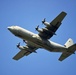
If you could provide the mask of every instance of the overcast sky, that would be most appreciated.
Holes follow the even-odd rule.
[[[16,44],[19,42],[21,42],[21,45],[25,45],[20,38],[16,37],[10,33],[7,29],[7,27],[13,25],[17,25],[22,27],[26,29],[35,33],[39,33],[36,31],[35,32],[35,27],[38,25],[40,25],[40,28],[44,27],[41,22],[45,17],[46,19],[46,21],[51,22],[57,15],[63,11],[64,11],[68,14],[67,15],[63,21],[61,27],[57,30],[56,35],[57,33],[56,37],[55,35],[49,40],[51,40],[60,44],[64,45],[68,38],[72,38],[74,41],[75,44],[76,42],[76,1],[74,0],[0,0],[0,35],[1,33],[0,40],[0,71],[0,75],[76,75],[76,54],[74,54],[69,57],[63,61],[62,62],[58,61],[59,57],[60,57],[61,53],[55,53],[49,52],[44,49],[39,49],[38,48],[37,53],[33,53],[28,56],[23,58],[18,61],[12,60],[13,56],[19,52],[19,49],[16,48]]]

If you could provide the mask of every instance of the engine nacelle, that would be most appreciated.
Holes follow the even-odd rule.
[[[43,24],[48,27],[50,26],[50,23],[46,22],[43,23]]]
[[[42,33],[44,31],[42,29],[38,28],[37,31]]]
[[[25,49],[24,46],[19,46],[18,48],[21,50]]]
[[[24,50],[29,52],[32,53],[32,52],[37,53],[34,49],[33,51],[32,48],[27,46],[20,46],[18,47],[20,50]]]

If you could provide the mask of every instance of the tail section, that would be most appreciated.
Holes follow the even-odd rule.
[[[66,51],[63,52],[60,57],[59,60],[62,61],[68,57],[73,54],[75,54],[76,48],[76,44],[74,44],[72,39],[70,37],[67,42],[66,42],[64,46],[66,47]]]
[[[73,45],[74,43],[72,39],[70,37],[67,42],[66,42],[64,46],[67,48]]]

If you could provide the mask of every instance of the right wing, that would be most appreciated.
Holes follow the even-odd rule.
[[[27,47],[27,45],[23,48],[26,48],[22,50],[12,58],[15,60],[18,60],[23,57],[26,56],[27,56],[33,52],[37,52],[35,50],[39,48],[33,47],[34,48]]]
[[[50,26],[47,26],[41,30],[43,30],[42,34],[40,31],[39,35],[43,38],[46,39],[50,39],[55,33],[62,23],[62,21],[67,14],[68,13],[62,12],[51,22],[50,21]]]

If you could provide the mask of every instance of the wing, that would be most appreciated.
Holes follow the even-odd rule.
[[[63,52],[59,59],[61,61],[62,61],[68,57],[73,54],[76,54],[74,53],[76,49],[76,44],[75,44],[71,46],[70,46],[67,51]]]
[[[18,54],[13,57],[14,60],[18,60],[23,57],[26,56],[27,56],[33,52],[37,53],[36,52],[35,50],[39,48],[33,47],[31,47],[25,46],[23,50],[21,50]]]
[[[49,39],[54,35],[55,35],[56,30],[58,29],[61,24],[62,21],[66,15],[66,13],[65,12],[61,12],[51,23],[50,21],[50,26],[47,26],[41,30],[43,30],[43,32],[38,34],[43,38],[48,39]]]

